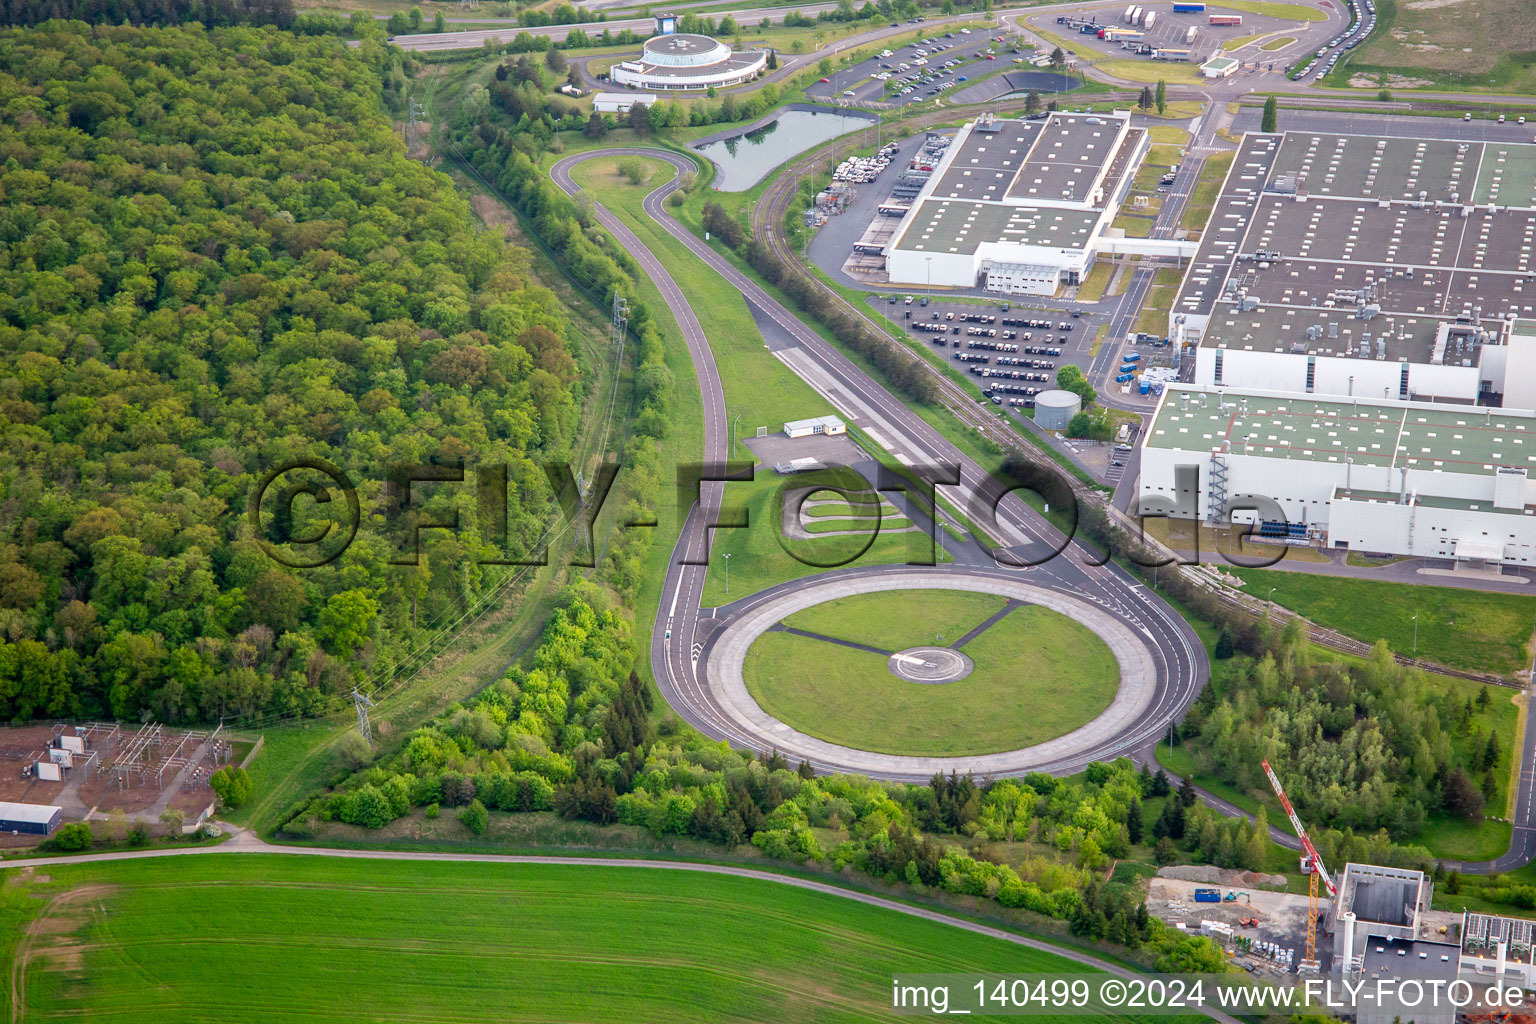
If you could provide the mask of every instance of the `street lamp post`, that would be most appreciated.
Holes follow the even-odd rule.
[[[729,560],[731,556],[729,552],[723,555],[725,574],[726,595],[728,598],[730,593],[729,582]]]
[[[1418,614],[1414,614],[1412,617],[1414,623],[1413,642],[1413,652],[1416,657],[1417,639],[1417,626]]]

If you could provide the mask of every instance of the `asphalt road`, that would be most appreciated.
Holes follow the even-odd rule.
[[[1044,553],[1060,549],[1066,538],[1014,496],[999,501],[996,528],[1011,552],[1028,552],[1044,563],[1028,570],[994,564],[985,571],[1026,574],[1034,585],[1056,588],[1109,609],[1146,637],[1156,665],[1156,695],[1147,711],[1117,735],[1079,753],[1061,770],[1075,770],[1087,762],[1143,751],[1186,709],[1208,680],[1209,668],[1202,645],[1184,619],[1117,565],[1088,565],[1094,556],[1073,542],[1052,559]],[[997,496],[997,485],[968,457],[726,260],[666,213],[661,203],[676,186],[674,179],[648,195],[644,205],[647,214],[725,279],[793,341],[777,351],[785,364],[894,455],[912,464],[944,464],[958,467],[960,485],[947,490],[960,507],[990,507]],[[653,670],[664,697],[681,716],[709,736],[764,752],[774,748],[774,736],[745,731],[725,713],[699,665],[717,621],[711,614],[707,630],[701,630],[699,602],[705,567],[677,564],[684,555],[694,558],[707,547],[705,517],[695,506],[678,540],[663,588],[651,652]],[[623,225],[599,207],[597,216],[654,276],[685,332],[708,410],[724,408],[720,382],[695,316],[669,274]],[[550,171],[556,184],[570,194],[578,190],[569,173],[578,161],[634,154],[665,160],[681,171],[695,169],[689,159],[675,152],[640,148],[581,153],[559,161]],[[717,458],[725,443],[723,412],[706,415],[706,452]],[[829,761],[815,766],[822,770],[849,770],[849,766]],[[703,505],[718,508],[718,492],[705,492]],[[894,774],[890,776],[923,782],[927,776]]]

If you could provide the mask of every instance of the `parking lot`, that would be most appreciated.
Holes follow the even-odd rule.
[[[906,329],[910,336],[940,354],[952,367],[972,378],[976,387],[1003,409],[1028,417],[1038,393],[1054,388],[1058,368],[1071,363],[1086,368],[1089,348],[1101,317],[1044,308],[1039,297],[1027,296],[1025,303],[1005,298],[981,302],[954,302],[916,292],[881,293],[870,298],[876,310]]]
[[[807,88],[807,96],[816,99],[902,105],[931,99],[1004,67],[1013,68],[1033,54],[1029,51],[1014,53],[1012,39],[1001,34],[988,36],[977,30],[962,29],[922,39],[896,49],[889,49],[848,68],[837,71]]]
[[[1240,25],[1211,25],[1210,16],[1214,14],[1233,16],[1239,12],[1217,8],[1193,13],[1174,12],[1170,3],[1147,7],[1157,15],[1152,27],[1124,23],[1124,6],[1056,9],[1028,16],[1025,23],[1074,40],[1074,52],[1091,60],[1108,59],[1196,65],[1216,55],[1236,55],[1245,65],[1257,62],[1258,68],[1280,74],[1295,56],[1298,43],[1286,44],[1282,50],[1266,51],[1260,45],[1267,40],[1297,39],[1316,31],[1314,27],[1297,21],[1242,11]],[[1224,49],[1224,44],[1234,40],[1252,40],[1237,52]],[[1098,30],[1108,28],[1121,34],[1122,38],[1098,38]],[[1163,55],[1187,51],[1187,56],[1171,58]]]

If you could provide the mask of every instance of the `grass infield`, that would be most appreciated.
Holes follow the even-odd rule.
[[[908,683],[889,672],[886,656],[787,633],[764,633],[748,653],[743,672],[748,689],[764,710],[802,732],[828,741],[875,752],[923,756],[954,756],[996,752],[1030,746],[1072,731],[1096,717],[1112,702],[1119,683],[1119,668],[1107,646],[1090,629],[1058,613],[1033,605],[1014,609],[961,649],[976,665],[967,678],[943,686]],[[1002,607],[1001,598],[956,591],[894,591],[832,601],[789,617],[787,625],[892,650],[934,643],[936,634],[949,646]]]

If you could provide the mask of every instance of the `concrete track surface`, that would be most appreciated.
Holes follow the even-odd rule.
[[[936,773],[960,772],[984,776],[1016,775],[1032,771],[1074,771],[1085,754],[1099,760],[1099,752],[1133,730],[1153,704],[1157,686],[1156,660],[1147,638],[1106,610],[1068,594],[1029,582],[1030,575],[963,567],[923,568],[892,566],[814,576],[733,605],[730,623],[713,635],[701,659],[720,708],[739,728],[771,739],[789,759],[841,764],[870,777],[931,777]],[[1087,626],[1107,644],[1119,664],[1120,682],[1115,698],[1102,714],[1075,731],[1028,748],[983,755],[944,757],[879,754],[828,742],[790,728],[764,711],[748,692],[743,675],[743,662],[752,643],[775,623],[794,612],[840,597],[902,589],[946,589],[989,593],[1059,612]],[[1029,666],[1019,665],[1020,681],[1027,679]],[[1021,693],[1021,706],[1028,708],[1028,691]]]
[[[996,509],[996,528],[1008,551],[1021,560],[1041,563],[1031,568],[996,564],[976,571],[1018,578],[1026,574],[1031,585],[1088,601],[1118,618],[1143,639],[1155,681],[1149,705],[1122,729],[1050,762],[1060,771],[1074,771],[1090,761],[1148,751],[1171,722],[1180,718],[1208,680],[1209,667],[1203,648],[1191,627],[1160,599],[1114,563],[1100,565],[1096,555],[1066,538],[874,380],[664,210],[663,201],[678,186],[676,176],[644,198],[644,212],[689,249],[793,339],[774,353],[843,415],[897,457],[911,464],[955,466],[960,483],[945,490],[962,507]],[[654,675],[665,699],[689,723],[710,737],[766,753],[779,745],[781,731],[740,721],[723,702],[700,657],[719,622],[712,608],[704,630],[700,607],[709,543],[707,524],[716,520],[724,485],[708,485],[687,518],[664,581],[650,652]],[[723,386],[694,311],[668,271],[616,217],[598,205],[594,215],[641,264],[661,292],[678,321],[693,359],[706,413],[705,461],[723,461],[725,432]],[[556,163],[550,172],[556,184],[571,195],[579,190],[569,175],[573,165],[589,159],[636,155],[662,160],[679,171],[698,169],[692,159],[676,152],[644,148],[618,148],[572,155]],[[863,762],[830,752],[809,759],[817,770],[867,772]],[[871,773],[896,780],[925,781],[933,772],[899,767]],[[852,571],[880,575],[889,566]]]

